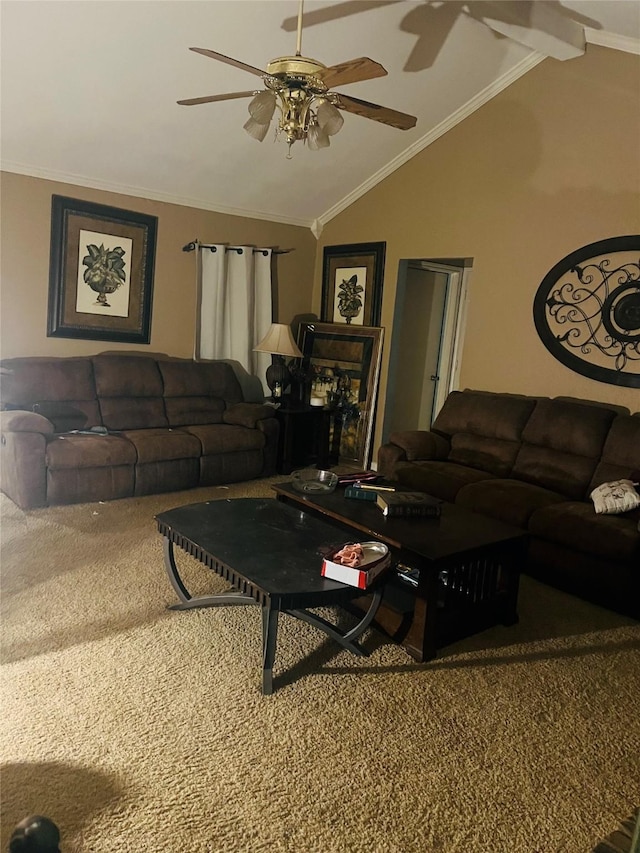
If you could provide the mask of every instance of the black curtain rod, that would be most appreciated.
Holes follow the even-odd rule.
[[[189,243],[182,247],[182,252],[190,252],[195,251],[197,247],[210,249],[213,253],[217,251],[217,247],[212,244],[202,244],[197,240]],[[241,255],[243,251],[241,247],[225,246],[225,252],[234,251]],[[252,248],[253,253],[261,253],[264,255],[268,255],[268,250],[263,248]],[[272,254],[285,254],[291,252],[291,249],[284,250],[272,249]]]

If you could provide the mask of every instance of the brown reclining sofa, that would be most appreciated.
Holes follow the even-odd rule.
[[[526,572],[547,583],[640,619],[640,508],[618,514],[596,514],[590,494],[599,485],[621,479],[640,479],[640,416],[618,407],[565,398],[552,399],[466,390],[451,392],[429,431],[394,432],[378,452],[378,471],[391,480],[525,529],[530,535]]]
[[[232,366],[226,362],[201,362],[160,356],[103,354],[97,356],[60,358],[32,357],[5,359],[0,363],[1,377],[0,446],[0,489],[23,509],[59,504],[108,500],[247,480],[274,474],[279,428],[272,407],[244,401],[241,385]]]

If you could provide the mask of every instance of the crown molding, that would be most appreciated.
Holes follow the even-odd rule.
[[[635,54],[640,55],[640,39],[638,39],[592,28],[585,28],[585,33],[586,41],[592,44]]]
[[[214,205],[203,199],[175,196],[169,193],[162,193],[144,188],[129,186],[41,168],[11,161],[0,160],[0,170],[67,184],[149,200],[189,207],[201,210],[205,210],[226,215],[254,219],[307,228],[312,228],[314,220],[283,217],[270,212],[249,210]]]
[[[548,57],[534,51],[467,102],[424,136],[418,140],[323,214],[317,219],[323,226],[391,174],[502,91],[541,62]]]

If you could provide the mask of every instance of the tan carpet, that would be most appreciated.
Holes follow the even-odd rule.
[[[214,853],[276,851],[337,853],[585,853],[640,804],[640,625],[523,578],[519,626],[496,628],[442,651],[436,661],[421,666],[373,630],[365,638],[372,657],[357,659],[306,624],[282,617],[276,665],[276,694],[264,698],[260,691],[261,616],[257,607],[168,612],[175,597],[163,570],[161,540],[152,517],[161,510],[207,499],[270,495],[269,480],[242,485],[112,502],[23,512],[2,497],[2,850],[15,823],[30,812],[44,813],[60,824],[66,853]],[[201,589],[223,586],[218,579],[190,561],[188,571]]]

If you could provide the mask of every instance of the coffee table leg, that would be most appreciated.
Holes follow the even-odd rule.
[[[271,695],[273,692],[273,667],[275,659],[278,625],[279,609],[272,607],[270,602],[262,606],[263,630],[263,668],[262,691],[264,695]]]
[[[356,655],[365,657],[369,654],[357,641],[374,619],[381,602],[383,593],[380,585],[372,594],[370,606],[361,621],[346,633],[341,632],[336,626],[318,615],[303,609],[286,609],[284,612],[318,628],[346,649]]]
[[[419,585],[416,594],[412,621],[408,631],[402,643],[403,646],[414,659],[420,662],[425,662],[436,657],[437,651],[436,638],[437,616],[437,596],[438,588],[436,572],[425,567],[421,569]]]
[[[184,583],[180,575],[175,559],[173,542],[165,536],[164,541],[164,556],[165,568],[171,583],[180,600],[180,604],[168,605],[169,610],[185,610],[206,607],[240,605],[255,605],[256,601],[250,596],[232,589],[216,595],[192,597]]]

